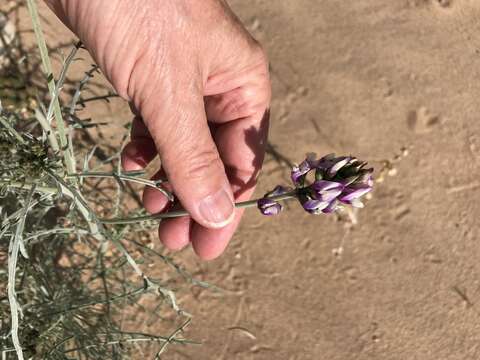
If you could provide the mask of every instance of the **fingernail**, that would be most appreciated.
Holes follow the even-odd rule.
[[[204,220],[207,224],[214,228],[219,228],[223,227],[227,225],[233,220],[234,214],[234,205],[232,199],[228,193],[224,189],[220,189],[217,193],[206,197],[200,202],[199,209],[200,214]]]
[[[128,155],[129,160],[133,161],[138,169],[138,170],[142,170],[143,169],[148,165],[144,158],[140,153],[137,148],[133,147],[128,147],[126,151],[127,157]]]
[[[147,167],[148,163],[145,161],[143,157],[139,156],[134,159],[136,163],[137,164],[143,169]]]

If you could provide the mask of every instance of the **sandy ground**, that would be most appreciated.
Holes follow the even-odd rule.
[[[188,249],[177,257],[198,277],[225,289],[222,293],[193,289],[180,291],[181,304],[195,316],[187,336],[205,342],[202,347],[171,348],[165,359],[203,359],[368,360],[455,360],[480,358],[480,248],[479,244],[480,192],[480,104],[480,0],[269,0],[232,0],[231,5],[250,30],[267,48],[271,60],[274,95],[272,109],[271,141],[280,152],[299,162],[306,152],[352,154],[370,161],[379,169],[384,158],[394,160],[394,168],[376,188],[366,208],[358,214],[358,224],[340,221],[334,216],[310,217],[294,206],[277,218],[267,219],[252,211],[248,213],[225,256],[211,263],[199,263]],[[259,195],[276,184],[288,182],[288,169],[279,172],[276,162],[267,162],[260,180]],[[122,104],[101,114],[102,119],[128,119],[128,113]],[[135,314],[139,324],[147,320],[149,314]],[[58,24],[52,21],[49,31],[57,36]]]

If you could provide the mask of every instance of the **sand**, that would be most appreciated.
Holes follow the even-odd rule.
[[[179,291],[180,303],[195,316],[186,336],[205,342],[202,347],[171,347],[166,359],[211,360],[215,359],[356,360],[455,360],[480,358],[480,248],[479,239],[480,197],[480,1],[476,0],[232,0],[231,5],[253,34],[265,45],[271,59],[273,88],[271,141],[281,153],[298,162],[306,152],[352,154],[369,161],[379,170],[384,160],[391,160],[391,169],[382,175],[365,209],[358,213],[356,224],[330,216],[310,217],[295,205],[277,218],[263,218],[255,211],[249,212],[224,256],[214,262],[200,263],[188,249],[176,257],[197,277],[225,289],[222,293],[196,289]],[[279,170],[276,162],[268,161],[260,179],[259,195],[279,183],[288,183],[288,169]],[[121,104],[109,108],[102,119],[128,119],[127,109]],[[148,319],[148,314],[134,314],[139,324]],[[148,329],[160,329],[162,325],[154,322]],[[59,28],[52,20],[51,27]]]

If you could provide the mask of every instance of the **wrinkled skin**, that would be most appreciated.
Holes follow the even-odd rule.
[[[77,34],[121,97],[129,101],[135,115],[131,133],[131,140],[122,153],[122,164],[126,171],[143,169],[158,153],[161,159],[162,167],[155,177],[168,177],[168,188],[174,192],[191,217],[172,219],[160,222],[159,238],[169,249],[178,250],[190,243],[202,259],[214,259],[223,252],[240,221],[243,211],[233,209],[233,201],[245,201],[251,197],[263,159],[268,126],[268,108],[271,97],[267,58],[261,47],[247,32],[222,0],[87,0],[47,0],[47,4],[72,31]],[[152,214],[166,209],[167,201],[159,191],[146,187],[143,195],[144,207]]]

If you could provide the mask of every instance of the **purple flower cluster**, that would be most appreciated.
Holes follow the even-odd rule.
[[[364,195],[372,190],[373,182],[372,174],[373,168],[365,168],[368,163],[357,160],[357,158],[345,156],[337,157],[333,154],[330,154],[318,160],[312,156],[308,156],[306,160],[299,165],[293,168],[291,176],[292,180],[299,191],[299,198],[305,210],[310,213],[317,214],[321,212],[328,213],[335,211],[340,203],[346,204],[356,207],[364,207],[360,199]],[[307,175],[312,172],[315,174],[315,179],[310,185],[305,186]]]
[[[366,168],[367,163],[352,157],[342,156],[337,158],[334,154],[330,154],[317,160],[314,155],[309,155],[306,160],[292,169],[291,177],[296,189],[296,195],[307,212],[314,214],[335,212],[340,204],[345,204],[360,208],[364,206],[360,198],[373,189],[373,168]],[[270,197],[282,194],[282,191],[287,192],[284,188],[279,187],[258,201],[258,207],[264,215],[276,215],[281,211],[282,207],[279,203]],[[307,178],[312,174],[312,179]]]

